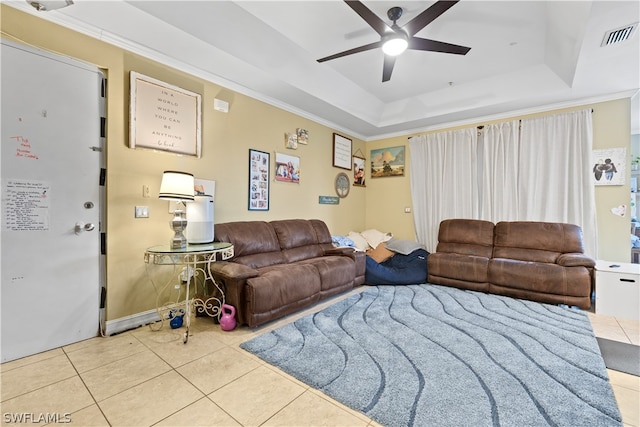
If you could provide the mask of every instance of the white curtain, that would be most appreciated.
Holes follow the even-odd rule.
[[[417,240],[425,246],[430,253],[436,251],[438,227],[441,220],[449,218],[478,218],[477,154],[477,132],[475,128],[461,129],[409,138],[411,174],[410,178]]]
[[[596,258],[596,225],[594,189],[591,180],[592,123],[590,109],[530,119],[487,125],[480,133],[474,128],[417,136],[409,139],[411,174],[411,187],[417,240],[433,253],[437,245],[437,236],[440,220],[451,218],[485,219],[493,222],[522,220],[572,223],[581,226],[584,231],[585,254]]]
[[[480,219],[491,221],[495,223],[502,221],[514,221],[519,219],[518,210],[518,174],[519,142],[519,120],[487,125],[482,129],[479,139],[479,168],[481,172],[481,177],[479,189]]]
[[[591,178],[592,128],[592,114],[590,110],[578,111],[522,120],[519,178],[519,211],[521,220],[528,220],[570,223],[578,225],[585,231],[584,236],[585,254],[597,258],[597,247],[595,203],[595,194]]]

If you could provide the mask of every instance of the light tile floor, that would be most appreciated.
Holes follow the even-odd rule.
[[[41,419],[49,417],[50,425],[56,425],[55,421],[81,426],[363,426],[379,426],[376,422],[346,407],[239,348],[241,342],[335,302],[336,298],[261,328],[250,329],[242,326],[231,332],[224,332],[208,318],[194,318],[188,344],[182,342],[183,329],[171,330],[167,323],[161,331],[151,331],[149,327],[143,327],[110,337],[95,338],[0,365],[2,425],[47,425]],[[610,380],[626,426],[640,427],[640,377],[609,370]],[[596,336],[640,345],[640,322],[596,315],[589,313]],[[21,424],[11,417],[23,417]]]

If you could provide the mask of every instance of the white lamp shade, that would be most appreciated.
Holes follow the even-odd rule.
[[[162,181],[160,187],[159,198],[169,200],[192,201],[194,200],[194,178],[192,174],[174,171],[165,171],[163,174]]]

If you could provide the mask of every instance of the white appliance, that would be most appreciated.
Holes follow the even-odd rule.
[[[196,195],[193,202],[186,202],[186,209],[187,222],[186,233],[186,237],[189,244],[204,244],[214,242],[214,205],[213,196],[205,195]]]

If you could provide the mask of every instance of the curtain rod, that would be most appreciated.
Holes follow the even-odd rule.
[[[484,127],[484,125],[478,125],[477,128],[478,130],[482,130]],[[590,108],[590,112],[593,113],[594,111],[593,107],[591,110]],[[522,119],[520,119],[518,120],[520,124],[522,123]]]
[[[479,125],[475,128],[477,128],[477,130],[482,130],[484,127],[484,125]],[[594,109],[592,108],[590,109],[591,113],[594,113]],[[519,123],[521,124],[522,120],[523,119],[518,119]],[[410,136],[406,138],[409,139],[410,139],[414,136]]]

